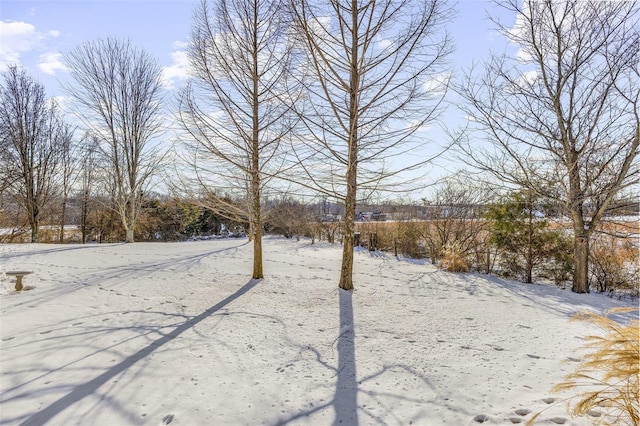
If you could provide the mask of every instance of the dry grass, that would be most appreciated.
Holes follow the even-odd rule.
[[[440,264],[442,268],[449,272],[469,272],[469,266],[466,260],[462,254],[462,251],[458,242],[447,244],[443,251],[443,257]]]
[[[604,416],[595,420],[600,424],[625,425],[640,425],[640,403],[639,380],[640,356],[640,323],[636,318],[624,326],[609,318],[609,314],[636,312],[638,308],[618,308],[601,315],[589,312],[577,314],[573,319],[587,321],[597,326],[604,331],[603,335],[586,337],[587,343],[584,348],[588,351],[573,373],[565,377],[565,381],[555,386],[553,391],[580,391],[569,400],[573,415],[583,415],[596,408],[604,410]],[[534,422],[535,417],[529,421]]]

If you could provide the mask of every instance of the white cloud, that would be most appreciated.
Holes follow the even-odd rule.
[[[42,40],[42,35],[38,33],[33,25],[25,22],[10,22],[0,21],[0,38],[2,41],[2,48],[0,51],[0,65],[2,66],[19,63],[21,54],[33,50],[36,45]]]
[[[439,95],[444,93],[448,89],[451,78],[451,72],[444,72],[433,75],[429,78],[423,83],[423,88],[426,92],[430,92]]]
[[[172,64],[168,66],[162,67],[162,78],[164,87],[168,89],[174,89],[176,81],[186,80],[189,74],[189,64],[188,55],[186,50],[188,43],[180,41],[173,42],[174,51],[170,55],[172,62]]]
[[[66,71],[67,69],[65,65],[61,62],[62,56],[60,53],[54,52],[51,52],[40,55],[39,60],[38,66],[41,71],[47,74],[51,75],[55,75],[57,70]]]
[[[21,56],[24,54],[41,48],[43,41],[49,38],[54,38],[59,36],[60,32],[56,30],[52,30],[45,33],[36,30],[35,26],[29,23],[20,21],[0,21],[0,39],[2,43],[2,49],[0,49],[0,67],[13,64],[20,64]]]
[[[393,43],[392,40],[378,36],[377,36],[376,40],[378,44],[378,47],[382,50],[389,48]]]

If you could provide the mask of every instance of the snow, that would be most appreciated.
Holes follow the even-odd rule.
[[[568,320],[573,313],[585,309],[600,311],[616,306],[634,305],[595,294],[580,295],[550,286],[527,285],[478,274],[451,274],[422,262],[399,260],[387,254],[356,251],[353,294],[336,288],[341,256],[341,246],[271,238],[264,240],[265,280],[250,280],[253,247],[242,238],[176,243],[95,244],[85,245],[0,245],[0,270],[34,270],[24,281],[30,291],[12,292],[14,280],[0,273],[1,356],[0,361],[0,425],[109,425],[183,425],[244,424],[256,425],[403,424],[507,424],[526,420],[541,410],[540,422],[562,421],[574,425],[591,425],[592,418],[571,418],[561,395],[552,394],[549,389],[575,367],[583,337],[597,331],[589,324]]]

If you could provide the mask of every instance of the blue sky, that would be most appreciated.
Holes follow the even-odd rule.
[[[45,0],[35,1],[3,0],[0,4],[0,68],[12,63],[22,65],[28,72],[45,86],[48,96],[65,96],[59,84],[70,79],[61,61],[61,53],[66,52],[83,42],[102,37],[113,36],[130,39],[133,44],[146,50],[156,58],[163,69],[165,86],[168,90],[166,99],[175,99],[172,93],[187,77],[187,59],[185,51],[190,32],[192,12],[198,0]],[[473,62],[486,58],[491,49],[501,51],[505,49],[506,40],[495,32],[495,25],[486,18],[487,12],[501,13],[503,22],[510,26],[515,20],[515,16],[510,16],[496,7],[491,1],[466,1],[456,3],[457,16],[447,27],[455,42],[456,50],[452,59],[453,72],[459,74]],[[450,107],[440,123],[448,128],[454,128],[463,122],[464,116],[454,107]],[[454,159],[444,159],[440,165],[435,165],[431,172],[431,179],[450,173],[458,162]],[[432,127],[429,138],[444,145],[447,138],[440,128]]]
[[[61,96],[58,80],[65,80],[67,76],[60,62],[60,53],[68,51],[82,42],[102,37],[113,36],[128,38],[137,46],[142,47],[155,56],[164,70],[168,88],[177,87],[186,72],[186,58],[183,52],[189,36],[191,17],[195,2],[190,0],[104,0],[90,1],[66,0],[60,1],[52,0],[30,1],[3,0],[0,6],[0,65],[18,63],[45,85],[49,96]],[[457,4],[458,16],[447,28],[454,36],[457,47],[454,60],[455,68],[459,69],[469,65],[473,59],[482,59],[499,39],[493,29],[493,24],[485,18],[485,10],[495,11],[493,3],[485,1],[463,1]]]

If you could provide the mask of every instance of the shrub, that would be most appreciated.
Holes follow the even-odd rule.
[[[638,249],[634,245],[631,239],[617,238],[611,235],[601,235],[596,239],[594,239],[591,245],[590,256],[590,271],[599,292],[603,292],[621,290],[631,292],[632,295],[638,296]]]
[[[547,221],[543,219],[539,210],[543,200],[537,199],[535,195],[529,191],[522,191],[512,193],[498,204],[490,205],[485,216],[491,224],[491,231],[490,241],[500,252],[500,264],[503,275],[510,278],[521,277],[525,283],[532,283],[534,273],[541,270],[557,282],[565,280],[572,270],[566,266],[568,260],[572,264],[570,241],[558,232],[551,230]]]
[[[421,229],[424,225],[423,223],[410,221],[411,222],[399,222],[395,224],[395,244],[397,251],[404,256],[416,259],[424,258],[426,254],[423,245],[421,244],[422,234]],[[392,240],[391,245],[394,244]]]

